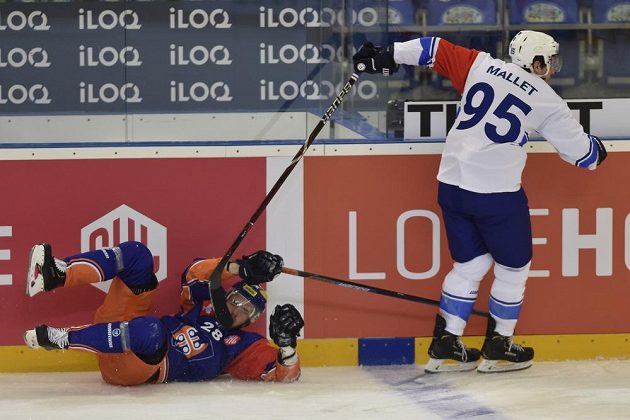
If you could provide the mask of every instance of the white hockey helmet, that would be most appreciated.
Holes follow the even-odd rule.
[[[533,61],[536,56],[542,56],[545,64],[548,68],[547,75],[553,67],[554,72],[560,71],[562,65],[562,61],[559,55],[559,43],[555,41],[553,37],[544,33],[530,30],[524,30],[517,33],[511,41],[509,45],[509,54],[513,63],[525,69],[531,70]]]

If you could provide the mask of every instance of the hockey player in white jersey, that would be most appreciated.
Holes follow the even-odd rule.
[[[562,159],[573,165],[592,170],[602,163],[607,154],[602,142],[595,136],[585,133],[562,98],[546,83],[561,66],[558,43],[550,36],[537,31],[521,31],[511,41],[509,46],[510,64],[492,57],[487,53],[458,46],[438,37],[424,37],[382,48],[369,43],[364,44],[353,58],[355,71],[388,75],[397,71],[400,64],[429,66],[452,82],[454,87],[462,96],[459,113],[447,136],[438,173],[438,196],[454,266],[444,279],[432,342],[429,349],[430,359],[425,369],[428,373],[477,369],[480,373],[523,369],[532,365],[534,350],[514,343],[512,339],[522,304],[532,255],[532,235],[527,197],[521,186],[521,176],[527,156],[523,146],[527,143],[529,133],[536,131],[554,146]],[[489,297],[489,316],[486,337],[481,350],[465,347],[460,339],[477,298],[480,282],[494,263],[494,278]]]

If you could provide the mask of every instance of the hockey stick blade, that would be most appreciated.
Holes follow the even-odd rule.
[[[439,307],[440,301],[408,294],[400,292],[365,285],[318,274],[306,272],[287,267],[283,267],[282,272],[287,274],[305,278],[308,278],[356,290],[390,297]],[[490,313],[473,309],[472,314],[484,317],[488,317]]]
[[[209,286],[217,319],[223,326],[230,327],[233,321],[226,304],[224,297],[222,299],[221,275],[231,257],[240,244],[254,225],[267,206],[304,155],[309,147],[313,142],[339,106],[345,97],[359,78],[359,74],[353,73],[333,101],[320,120],[296,154],[290,163],[269,191],[250,219],[243,228],[233,243],[222,258],[210,276]]]

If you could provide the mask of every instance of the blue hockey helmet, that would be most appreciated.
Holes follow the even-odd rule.
[[[226,297],[227,301],[230,302],[238,308],[243,309],[248,314],[250,323],[256,321],[260,315],[265,309],[267,301],[267,291],[258,285],[252,285],[248,284],[244,281],[240,281],[234,285]]]

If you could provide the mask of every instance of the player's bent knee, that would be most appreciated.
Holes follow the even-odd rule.
[[[161,355],[166,347],[167,332],[166,328],[159,319],[154,317],[145,316],[132,319],[127,323],[128,333],[128,349],[140,356],[144,361],[147,357],[150,362]]]
[[[455,263],[453,268],[446,276],[442,286],[442,291],[451,295],[469,298],[476,297],[482,279],[489,269],[493,261],[490,254],[484,254],[464,263]]]
[[[153,265],[153,256],[149,248],[142,243],[137,241],[128,241],[120,244],[119,247],[127,258],[136,260],[136,264],[141,263],[142,266],[148,264]]]
[[[522,286],[524,287],[527,281],[529,273],[529,268],[532,262],[528,262],[525,266],[517,268],[508,267],[497,263],[494,268],[495,280],[506,283],[516,286]]]
[[[530,263],[529,262],[526,266],[518,268],[512,268],[503,266],[499,264],[495,264],[495,271],[494,269],[495,278],[490,291],[491,297],[501,302],[506,303],[514,304],[522,301],[528,276]]]
[[[490,254],[488,253],[476,257],[469,261],[463,263],[457,262],[454,265],[454,270],[458,272],[462,277],[472,279],[477,279],[481,280],[489,270],[493,262],[493,260]]]

